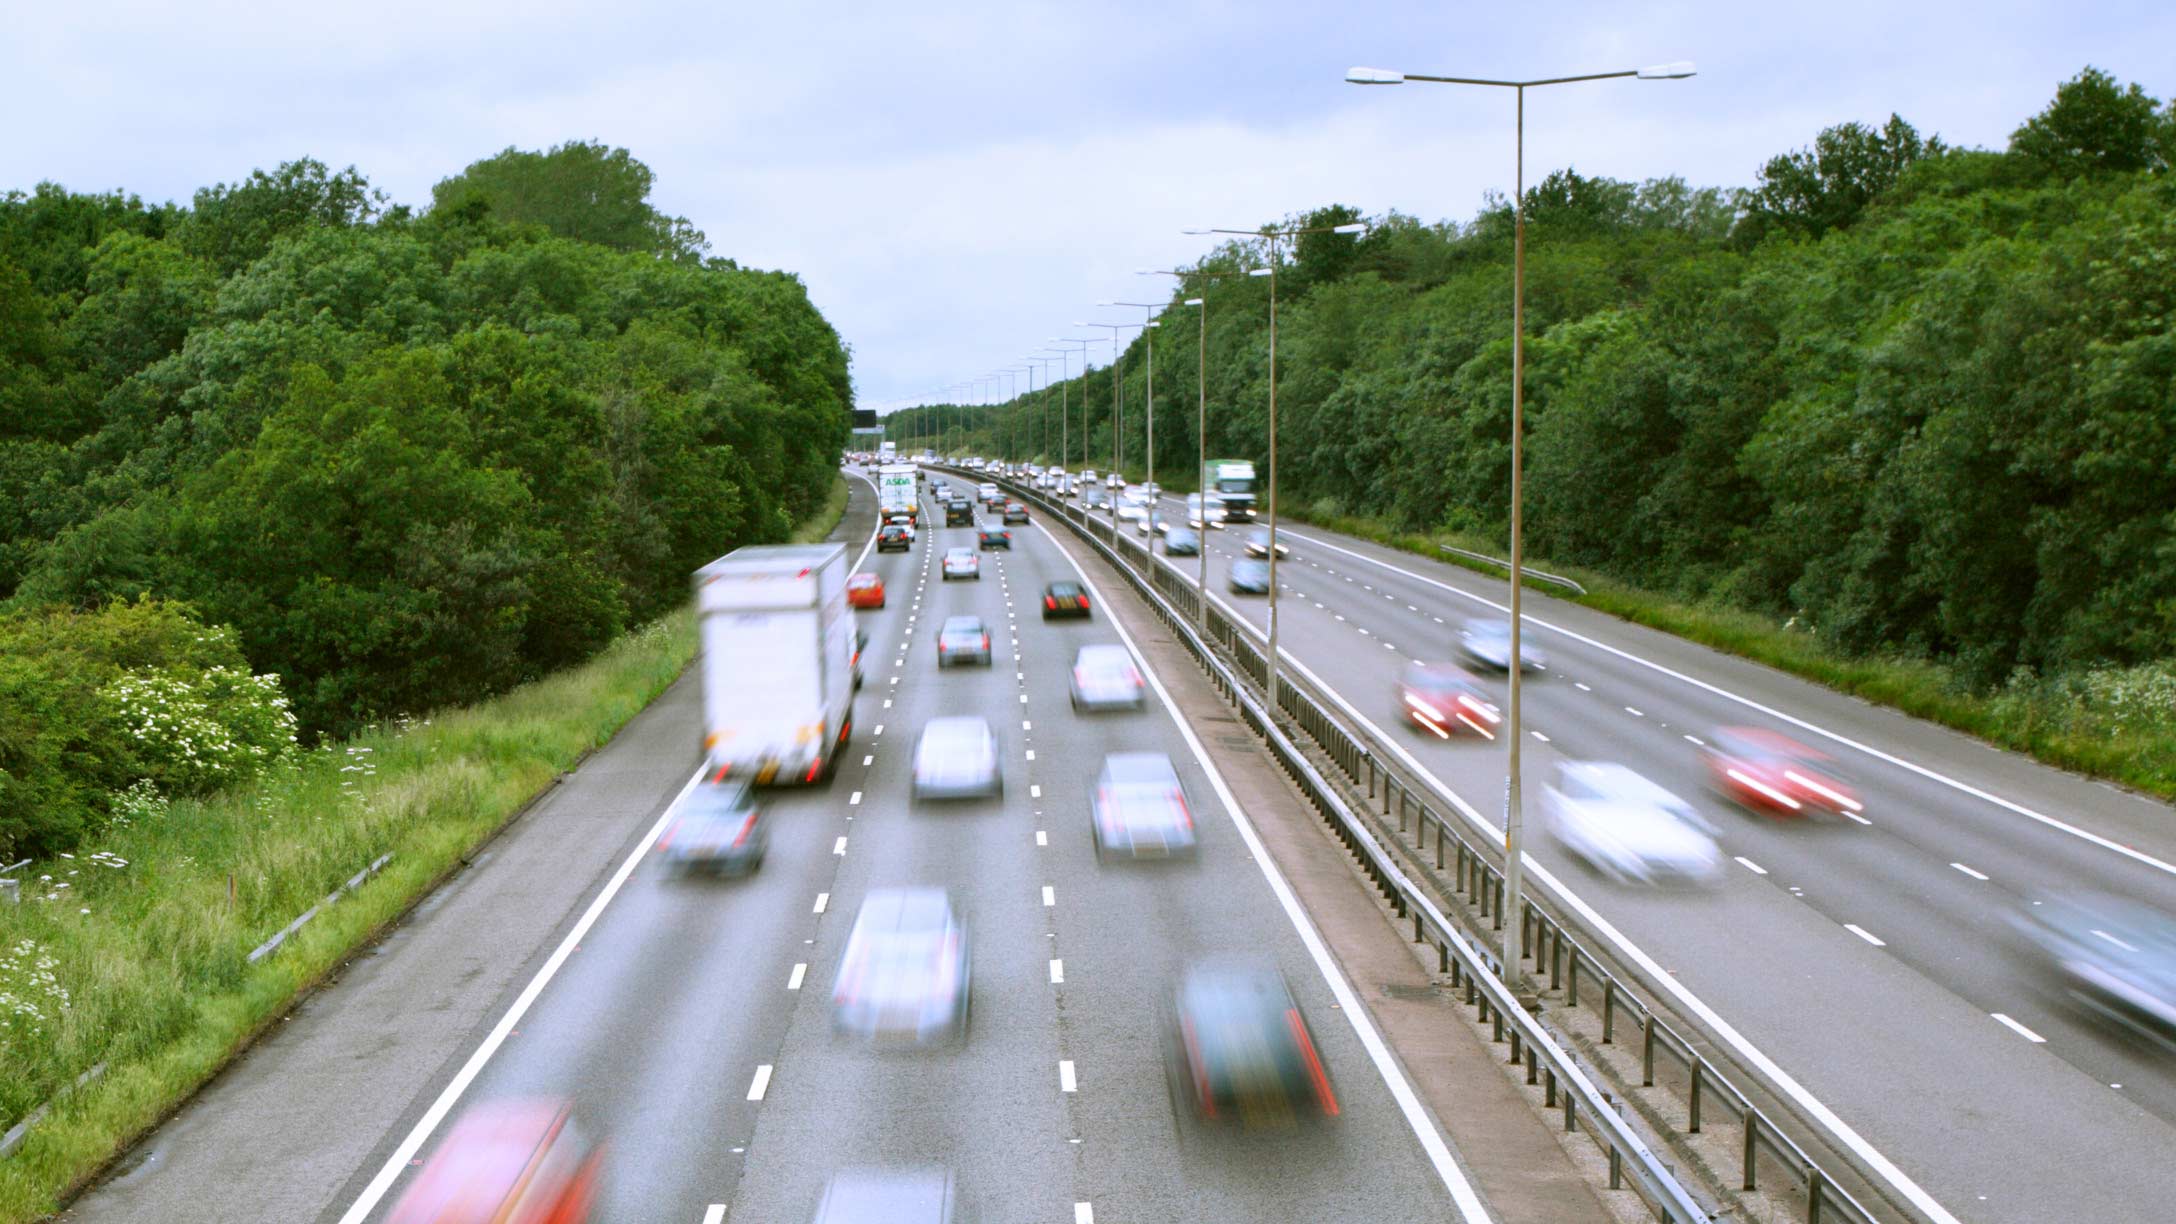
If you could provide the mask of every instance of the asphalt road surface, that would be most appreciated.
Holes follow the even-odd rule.
[[[1653,962],[1677,989],[1712,1009],[1957,1218],[1976,1221],[2162,1218],[2176,1178],[2176,1084],[2171,1051],[2076,1006],[2042,974],[2009,920],[2041,895],[2089,888],[2176,908],[2176,825],[2169,808],[1723,654],[1529,591],[1527,633],[1550,663],[1524,685],[1529,856]],[[1506,583],[1316,528],[1283,527],[1290,553],[1278,563],[1281,653],[1492,824],[1502,821],[1504,745],[1477,739],[1443,742],[1401,721],[1394,684],[1408,661],[1447,661],[1462,618],[1500,616]],[[1666,892],[1612,884],[1586,872],[1551,843],[1539,814],[1541,789],[1558,757],[1626,763],[1692,802],[1720,828],[1727,874],[1710,890]],[[1721,725],[1772,727],[1835,754],[1867,803],[1863,821],[1793,822],[1746,813],[1708,790],[1696,744]],[[1219,607],[1263,631],[1267,599],[1229,592],[1226,573],[1252,524],[1207,532],[1209,588]],[[1196,558],[1159,559],[1193,582]],[[1183,498],[1165,497],[1165,514],[1183,520]],[[1504,683],[1487,681],[1501,705]]]

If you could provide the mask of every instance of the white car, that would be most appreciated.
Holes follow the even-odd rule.
[[[865,898],[848,939],[835,984],[831,1020],[836,1031],[865,1039],[927,1044],[939,1040],[964,1040],[969,1023],[971,988],[970,964],[965,930],[942,888],[923,887],[874,889]]]
[[[1074,710],[1141,709],[1145,699],[1144,681],[1125,646],[1105,643],[1085,645],[1078,650],[1071,674],[1071,702]]]
[[[1120,856],[1138,859],[1191,857],[1196,851],[1197,839],[1183,787],[1168,755],[1157,752],[1125,752],[1106,755],[1092,802],[1091,835],[1099,860]]]
[[[1218,528],[1224,526],[1226,515],[1221,498],[1211,495],[1207,500],[1206,516],[1203,510],[1203,499],[1201,494],[1188,494],[1187,499],[1187,517],[1189,525],[1199,528]]]
[[[932,719],[925,726],[914,748],[912,792],[915,799],[994,796],[1003,794],[996,739],[987,720],[979,716],[951,716]]]
[[[950,580],[956,577],[979,580],[979,557],[973,548],[952,548],[947,550],[942,562],[942,580]]]
[[[1723,853],[1713,837],[1714,827],[1681,798],[1626,766],[1600,762],[1562,761],[1543,795],[1543,808],[1551,835],[1566,851],[1597,872],[1621,882],[1648,884],[1698,884],[1712,881],[1719,872]]]
[[[1078,481],[1083,484],[1093,485],[1099,481],[1099,477],[1097,473],[1094,469],[1085,469],[1079,474]]]

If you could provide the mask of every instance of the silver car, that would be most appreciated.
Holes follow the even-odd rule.
[[[1231,561],[1228,571],[1228,585],[1230,590],[1236,593],[1253,594],[1267,594],[1269,587],[1269,572],[1267,561],[1248,558],[1241,558]]]
[[[1471,664],[1499,672],[1507,672],[1510,665],[1510,626],[1508,620],[1474,618],[1463,623],[1458,634],[1457,648],[1461,657]],[[1519,651],[1522,673],[1547,669],[1547,659],[1526,633],[1522,633]]]
[[[990,633],[981,618],[974,616],[950,616],[942,623],[937,638],[937,659],[940,668],[962,664],[990,665],[992,658]]]
[[[953,1224],[957,1217],[953,1174],[945,1168],[906,1169],[861,1168],[840,1170],[828,1181],[813,1224]]]
[[[950,580],[957,577],[979,580],[979,557],[974,549],[956,547],[947,550],[942,561],[942,580]]]
[[[1072,670],[1070,690],[1072,707],[1076,710],[1141,709],[1145,699],[1143,679],[1126,647],[1115,644],[1091,644],[1079,648]]]
[[[677,873],[700,871],[725,874],[746,874],[760,868],[767,846],[767,826],[748,784],[740,780],[709,779],[695,785],[680,802],[674,818],[656,844],[668,868]]]
[[[1695,884],[1713,881],[1720,869],[1722,853],[1713,836],[1715,828],[1682,799],[1626,766],[1599,762],[1562,761],[1553,780],[1544,790],[1543,807],[1550,833],[1565,850],[1593,870],[1621,882],[1648,884]]]
[[[950,716],[930,720],[923,728],[914,751],[912,793],[916,799],[994,796],[1002,794],[1002,776],[998,760],[996,739],[986,719],[979,716]]]
[[[1092,836],[1098,857],[1164,858],[1192,856],[1196,849],[1196,834],[1182,785],[1169,756],[1154,752],[1130,752],[1109,754],[1098,777],[1092,803]]]
[[[942,888],[918,887],[873,890],[864,901],[850,933],[832,996],[833,1030],[866,1039],[921,1044],[965,1038],[969,1022],[971,986],[967,937]]]

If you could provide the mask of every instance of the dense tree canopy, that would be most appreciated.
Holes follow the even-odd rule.
[[[150,207],[131,196],[77,196],[51,184],[0,198],[0,600],[50,643],[92,628],[115,601],[179,600],[206,625],[231,628],[236,661],[281,678],[306,736],[476,698],[589,656],[624,628],[677,604],[695,567],[740,544],[778,539],[826,496],[851,412],[845,349],[793,277],[697,258],[701,236],[648,208],[649,170],[620,150],[568,144],[545,154],[510,152],[474,165],[426,216],[388,208],[359,173],[304,160],[197,193],[192,208]],[[60,744],[27,776],[0,758],[0,849],[61,847],[129,777],[125,754],[100,761]],[[0,676],[0,730],[66,703],[58,666]],[[9,816],[10,796],[66,796],[43,833]],[[72,759],[89,771],[49,778],[42,771]]]
[[[1735,196],[1669,179],[1634,185],[1557,171],[1527,194],[1527,527],[1534,552],[1684,596],[1790,618],[1848,649],[1946,660],[1973,682],[2150,662],[2176,656],[2176,175],[2169,172],[2171,109],[2088,68],[2000,152],[1952,149],[1894,116],[1879,129],[1844,123],[1763,167],[1757,187]],[[1495,201],[1469,224],[1428,226],[1393,214],[1331,255],[1305,248],[1278,278],[1278,386],[1283,505],[1502,538],[1508,520],[1511,280],[1508,202]],[[1270,257],[1263,242],[1218,250],[1185,278],[1155,342],[1157,448],[1164,480],[1182,484],[1195,456],[1196,319],[1181,299],[1206,298],[1209,452],[1266,459],[1267,281],[1242,274]],[[1100,466],[1112,460],[1112,372],[1103,368],[1012,407],[918,410],[891,418],[894,434],[938,434],[953,446],[1047,456]],[[1122,356],[1125,454],[1136,471],[1145,454],[1146,355],[1139,340]]]

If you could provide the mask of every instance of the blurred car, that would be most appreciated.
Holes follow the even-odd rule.
[[[1085,469],[1078,475],[1078,481],[1084,485],[1093,485],[1098,483],[1101,479],[1095,469]]]
[[[999,528],[981,528],[978,533],[978,547],[983,550],[1002,548],[1010,552],[1011,544],[1011,532]]]
[[[945,525],[948,527],[973,525],[973,511],[972,504],[964,499],[955,498],[946,503],[946,512]]]
[[[1107,755],[1097,780],[1092,806],[1091,834],[1099,860],[1113,857],[1150,858],[1191,857],[1196,851],[1196,835],[1185,793],[1169,756],[1156,752],[1124,752]]]
[[[751,787],[743,780],[727,780],[722,772],[694,786],[680,802],[673,819],[656,844],[668,868],[677,873],[706,872],[721,874],[747,874],[760,868],[767,847],[768,829]]]
[[[1320,1053],[1283,975],[1267,961],[1243,959],[1199,963],[1186,970],[1163,1015],[1166,1076],[1173,1108],[1182,1129],[1208,1124],[1250,1131],[1284,1130],[1337,1118],[1342,1110]]]
[[[914,535],[902,525],[886,525],[879,530],[876,549],[879,553],[893,551],[910,551]]]
[[[973,549],[961,547],[948,549],[942,561],[942,580],[950,580],[957,577],[979,580],[979,558]]]
[[[1463,623],[1457,635],[1457,651],[1463,659],[1473,665],[1499,672],[1507,672],[1510,664],[1510,621],[1490,618],[1471,618]],[[1547,662],[1544,653],[1533,645],[1529,637],[1522,632],[1519,653],[1522,672],[1546,670]]]
[[[1560,761],[1553,782],[1544,789],[1543,806],[1551,835],[1569,853],[1602,875],[1622,882],[1652,884],[1703,883],[1716,877],[1722,857],[1711,827],[1687,802],[1626,766],[1601,762]]]
[[[389,1224],[580,1224],[588,1220],[597,1193],[604,1148],[590,1143],[576,1124],[569,1102],[544,1099],[487,1102],[470,1107],[452,1128],[389,1215]]]
[[[858,689],[862,687],[864,680],[862,661],[869,639],[867,631],[857,630],[855,634],[851,663],[854,688]]]
[[[1112,490],[1119,490],[1127,487],[1127,481],[1120,473],[1113,471],[1105,475],[1105,485]]]
[[[853,574],[846,583],[846,594],[848,605],[857,608],[885,608],[886,590],[882,578],[872,572]],[[881,538],[879,544],[881,550]]]
[[[1700,750],[1714,787],[1742,807],[1778,815],[1856,814],[1864,810],[1851,785],[1839,775],[1833,758],[1777,732],[1757,728],[1725,727],[1713,730]]]
[[[990,636],[982,620],[974,615],[949,617],[942,623],[937,638],[937,657],[940,668],[957,664],[974,663],[988,666],[992,660]]]
[[[1247,557],[1264,559],[1268,557],[1272,542],[1270,530],[1266,527],[1258,527],[1249,532],[1244,548]],[[1276,555],[1281,559],[1289,556],[1289,547],[1280,539],[1275,541]]]
[[[1454,664],[1415,662],[1407,664],[1399,678],[1399,693],[1405,715],[1410,721],[1442,738],[1469,732],[1493,739],[1502,716],[1471,674]]]
[[[1087,485],[1079,491],[1079,500],[1083,508],[1090,510],[1100,510],[1108,508],[1109,500],[1102,488],[1094,485]]]
[[[2104,1017],[2165,1043],[2176,1039],[2176,918],[2150,905],[2109,894],[2084,892],[2040,898],[2016,914],[2013,921],[2072,999]]]
[[[1029,510],[1025,504],[1017,501],[1007,501],[1004,507],[1002,517],[1004,523],[1010,525],[1019,524],[1023,525],[1030,522]],[[1045,478],[1037,477],[1038,481],[1042,482]]]
[[[1226,520],[1222,499],[1212,494],[1207,499],[1206,516],[1203,509],[1203,496],[1197,493],[1187,495],[1187,517],[1190,525],[1205,529],[1221,527]]]
[[[977,499],[985,505],[991,505],[1002,504],[1003,496],[995,483],[985,482],[977,486]]]
[[[912,792],[915,799],[995,796],[1002,794],[1002,776],[998,761],[996,740],[986,719],[971,715],[935,718],[925,724],[914,750]]]
[[[1269,587],[1269,569],[1266,561],[1247,558],[1242,558],[1231,561],[1228,571],[1228,587],[1234,593],[1257,594],[1267,594]]]
[[[1167,556],[1193,556],[1199,554],[1200,540],[1195,531],[1188,527],[1170,526],[1164,530],[1164,551]]]
[[[1089,595],[1081,583],[1069,581],[1059,581],[1046,585],[1043,596],[1043,619],[1048,620],[1062,618],[1087,618],[1091,616]]]
[[[1146,519],[1150,512],[1150,504],[1147,498],[1139,496],[1133,491],[1129,490],[1118,499],[1117,516],[1123,521],[1140,521]]]
[[[969,1025],[971,986],[967,937],[942,888],[919,887],[874,889],[865,898],[850,933],[832,994],[833,1029],[870,1040],[922,1043],[964,1039]]]
[[[1168,524],[1163,515],[1156,509],[1150,508],[1136,520],[1138,531],[1144,536],[1161,534],[1168,529]]]
[[[909,1169],[842,1169],[827,1182],[813,1224],[953,1224],[957,1220],[953,1173],[943,1168]]]
[[[1070,688],[1071,702],[1074,710],[1140,709],[1144,702],[1144,684],[1130,654],[1124,646],[1108,643],[1084,645],[1077,651],[1071,674]]]

